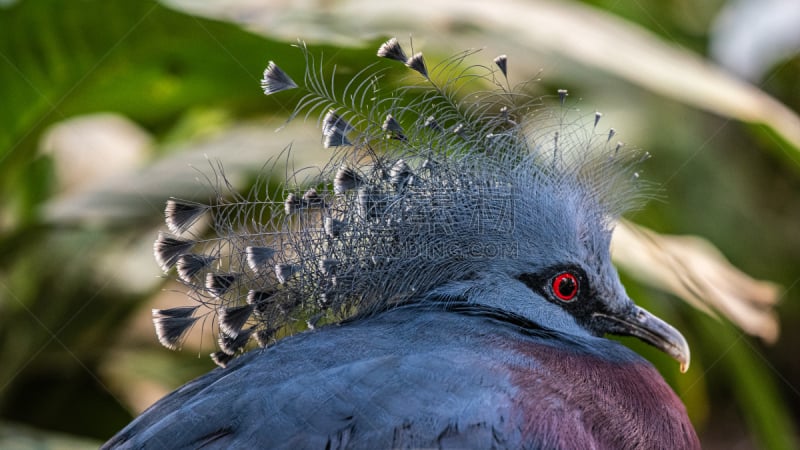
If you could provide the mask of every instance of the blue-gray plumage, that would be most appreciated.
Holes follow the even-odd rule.
[[[107,448],[364,448],[402,448],[667,449],[700,448],[680,401],[650,364],[620,344],[594,336],[574,336],[545,329],[525,319],[483,306],[449,302],[444,304],[403,306],[364,320],[359,320],[288,338],[267,349],[255,350],[191,383],[158,402],[107,444]]]
[[[637,177],[619,146],[608,143],[614,132],[596,134],[556,116],[544,116],[526,95],[502,89],[465,106],[453,98],[467,77],[455,58],[442,69],[429,70],[420,52],[409,58],[393,38],[381,47],[378,56],[401,61],[425,79],[429,91],[403,104],[396,94],[381,100],[371,71],[357,75],[345,100],[334,99],[322,85],[313,58],[306,52],[308,93],[297,108],[322,109],[323,144],[335,151],[317,185],[281,199],[220,199],[212,206],[170,199],[165,215],[172,234],[162,233],[155,244],[156,259],[166,271],[174,266],[199,305],[153,311],[158,337],[165,346],[176,348],[188,329],[199,320],[201,306],[217,316],[220,351],[211,355],[222,367],[188,384],[156,403],[106,444],[106,448],[362,448],[699,449],[697,437],[680,400],[648,362],[604,334],[633,335],[659,348],[688,368],[690,349],[679,332],[630,301],[609,258],[609,244],[614,220],[625,209]],[[272,62],[261,83],[267,95],[299,86]],[[217,239],[189,237],[192,223],[210,213]],[[275,341],[276,332],[286,333],[302,318],[312,330]],[[457,77],[440,86],[433,80],[442,73]],[[508,59],[501,56],[495,62],[505,77]],[[253,338],[264,348],[242,353]],[[473,79],[495,81],[495,73]],[[568,92],[558,90],[562,105]]]

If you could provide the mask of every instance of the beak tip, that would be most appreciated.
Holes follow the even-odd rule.
[[[636,306],[626,314],[615,316],[596,312],[595,317],[602,317],[611,327],[610,333],[634,336],[639,338],[669,355],[679,363],[680,373],[685,373],[689,370],[691,356],[688,343],[682,334],[672,326],[640,307]]]
[[[675,355],[673,355],[680,365],[680,373],[686,373],[690,366],[691,357],[690,350],[688,343],[682,335],[676,331],[676,332],[680,337],[680,341],[677,346],[678,347]]]

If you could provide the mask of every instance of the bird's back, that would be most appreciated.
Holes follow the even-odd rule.
[[[600,338],[573,338],[537,327],[516,317],[474,305],[451,304],[447,307],[407,306],[361,320],[300,334],[263,350],[254,351],[190,383],[161,400],[106,444],[106,448],[533,448],[700,448],[681,402],[649,363],[619,344]]]

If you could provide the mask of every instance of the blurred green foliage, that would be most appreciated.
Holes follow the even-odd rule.
[[[53,124],[78,115],[111,111],[129,118],[153,136],[156,143],[147,158],[151,164],[163,159],[179,144],[244,121],[260,120],[261,115],[288,116],[286,105],[298,99],[288,94],[277,100],[260,96],[257,83],[268,59],[277,60],[289,74],[302,74],[304,63],[292,43],[260,37],[233,24],[187,15],[151,1],[41,1],[22,1],[0,7],[0,125],[0,420],[102,440],[110,436],[132,418],[119,386],[139,376],[173,387],[211,368],[210,362],[191,353],[165,353],[151,334],[122,344],[129,351],[119,360],[120,337],[159,290],[159,282],[135,290],[121,282],[132,274],[108,267],[108,254],[123,254],[153,239],[168,192],[157,198],[140,198],[135,191],[123,206],[137,212],[124,221],[90,222],[49,220],[42,211],[59,195],[53,159],[39,150],[43,133]],[[686,403],[707,447],[797,448],[800,416],[800,364],[794,346],[800,339],[800,299],[795,285],[800,279],[800,173],[786,144],[760,126],[744,124],[704,113],[617,81],[602,82],[603,96],[615,89],[636,105],[645,141],[635,143],[657,156],[644,175],[658,184],[667,201],[653,201],[632,219],[661,232],[698,234],[711,240],[738,266],[751,275],[780,282],[787,289],[779,307],[783,334],[776,346],[766,347],[724,322],[711,319],[646,287],[628,281],[630,295],[685,332],[694,352],[693,370],[684,376],[662,355],[635,341],[624,341],[656,363]],[[587,2],[642,25],[697,52],[705,52],[709,23],[723,2],[597,1]],[[795,59],[775,70],[764,85],[772,94],[797,109],[800,66]],[[342,77],[373,61],[377,40],[361,48],[314,47],[334,59]],[[4,427],[0,447],[25,434]],[[591,98],[593,90],[576,86],[582,97]],[[110,371],[101,368],[110,361],[124,361]]]

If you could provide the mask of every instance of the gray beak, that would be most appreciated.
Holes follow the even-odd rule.
[[[644,309],[635,305],[624,314],[614,315],[603,313],[594,313],[593,318],[603,323],[603,329],[610,334],[634,336],[659,349],[672,357],[680,363],[680,372],[684,373],[688,370],[690,362],[690,350],[687,342],[680,332],[668,324]]]

